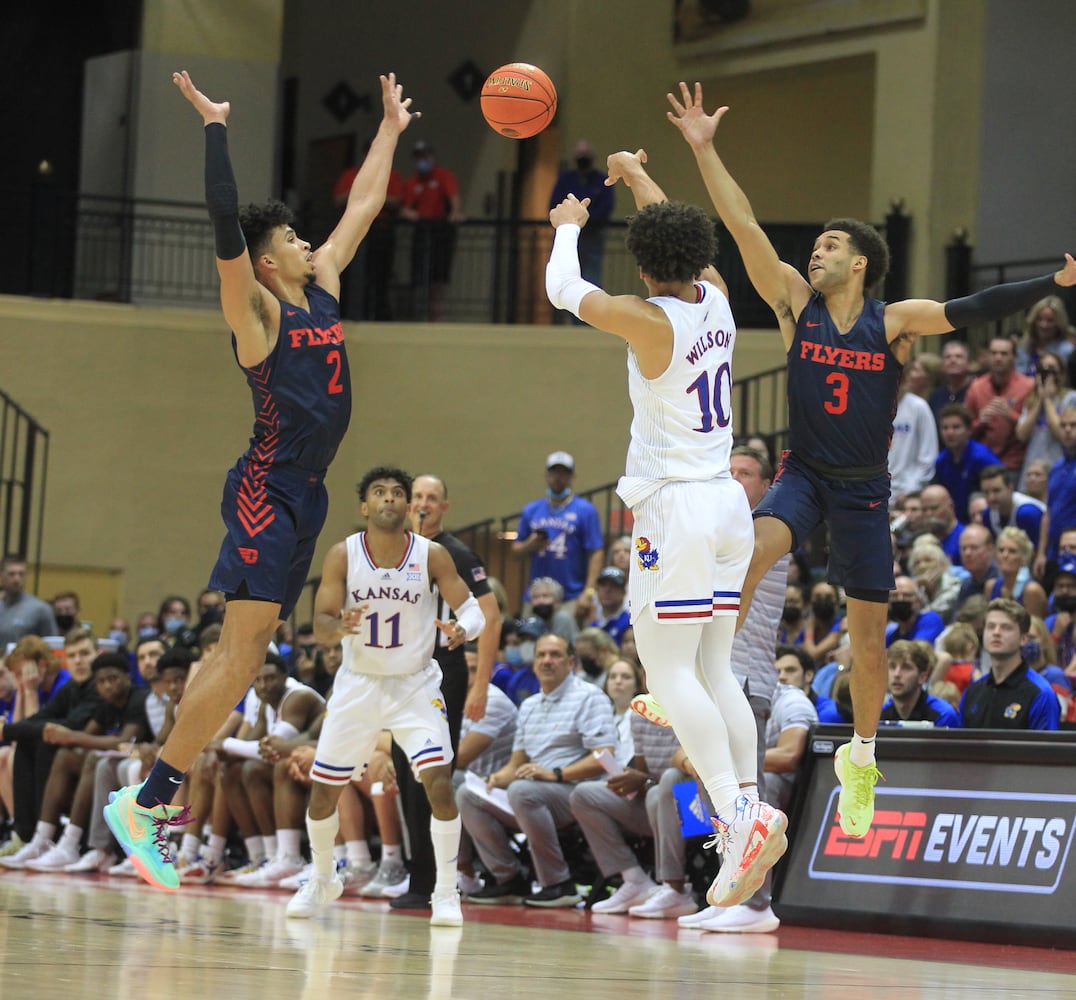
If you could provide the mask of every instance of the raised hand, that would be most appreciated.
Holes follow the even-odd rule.
[[[412,97],[403,98],[403,87],[396,82],[395,74],[390,72],[388,76],[380,75],[384,113],[384,120],[397,128],[400,134],[409,126],[411,120],[421,118],[422,113],[417,111],[411,112]]]
[[[214,122],[225,123],[230,113],[230,102],[214,102],[195,87],[187,70],[173,72],[172,79],[183,95],[202,116],[204,124]]]
[[[610,154],[607,160],[607,171],[608,175],[604,183],[608,186],[613,186],[619,180],[623,180],[625,186],[631,188],[633,179],[642,171],[642,165],[648,162],[648,157],[645,149],[640,148],[634,154],[627,151],[620,151]]]
[[[706,114],[703,107],[703,99],[701,83],[696,82],[693,95],[685,82],[679,83],[681,97],[679,101],[671,92],[666,95],[674,111],[667,112],[668,119],[680,130],[684,137],[693,148],[712,143],[718,124],[725,113],[729,110],[727,106],[720,107],[711,115]]]
[[[581,227],[585,226],[589,218],[588,207],[590,203],[590,198],[584,198],[581,202],[574,194],[570,194],[550,211],[550,222],[555,227],[563,224],[574,223]]]
[[[1071,253],[1065,253],[1065,266],[1055,274],[1055,281],[1062,286],[1071,286],[1076,285],[1076,260]]]

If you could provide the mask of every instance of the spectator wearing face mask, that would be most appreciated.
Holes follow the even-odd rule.
[[[578,667],[576,672],[581,679],[603,687],[609,669],[620,657],[619,649],[607,632],[597,627],[589,627],[581,631],[575,642],[575,650]]]
[[[171,595],[162,600],[158,613],[157,632],[169,647],[178,645],[190,648],[196,644],[196,635],[190,626],[191,620],[191,610],[189,602],[181,596]]]
[[[886,647],[890,646],[897,640],[923,640],[932,643],[941,635],[945,627],[944,621],[937,612],[922,610],[922,603],[915,580],[907,576],[899,576],[895,578],[894,590],[890,592],[889,615],[891,620],[886,629]]]
[[[1054,612],[1046,617],[1045,622],[1056,648],[1058,664],[1071,676],[1076,670],[1076,637],[1074,637],[1074,622],[1076,622],[1076,556],[1063,556],[1059,562],[1056,573],[1050,602]]]
[[[797,646],[802,644],[806,635],[804,627],[804,613],[805,603],[803,591],[799,585],[789,583],[786,588],[783,610],[778,629],[777,638],[777,643]]]
[[[77,627],[90,627],[89,623],[82,623],[80,616],[81,611],[79,595],[73,591],[63,591],[54,596],[51,603],[57,628],[57,634],[64,636],[73,629]]]
[[[589,218],[579,235],[578,252],[582,279],[601,286],[606,224],[615,208],[615,192],[613,187],[606,185],[607,174],[595,167],[595,150],[588,140],[580,138],[573,151],[574,165],[561,172],[551,194],[549,208],[554,208],[571,194],[581,201],[585,198],[590,198],[588,209]],[[568,312],[563,312],[564,323],[573,319]]]
[[[820,581],[811,588],[810,609],[811,613],[805,629],[805,635],[801,643],[818,666],[829,662],[840,641],[841,631],[841,620],[839,615],[838,594],[836,588],[828,582]]]
[[[572,613],[563,607],[564,599],[564,589],[559,581],[549,576],[543,576],[532,580],[530,588],[530,609],[532,615],[541,619],[547,625],[547,630],[573,643],[580,629]]]
[[[505,618],[502,624],[501,637],[503,659],[495,665],[490,682],[501,690],[517,705],[538,691],[540,685],[533,669],[535,640],[546,632],[544,622],[535,616],[524,620]]]

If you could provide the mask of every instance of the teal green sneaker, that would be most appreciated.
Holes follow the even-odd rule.
[[[106,822],[141,877],[152,886],[169,891],[176,891],[181,883],[168,841],[168,827],[187,825],[192,818],[188,807],[175,807],[161,804],[150,809],[138,805],[136,800],[142,784],[128,786],[110,794],[109,801],[103,811]]]
[[[874,815],[875,786],[878,780],[883,777],[874,762],[862,767],[853,764],[849,758],[851,744],[847,743],[837,749],[834,762],[835,772],[841,787],[838,802],[838,819],[843,833],[848,837],[861,838],[869,831]]]

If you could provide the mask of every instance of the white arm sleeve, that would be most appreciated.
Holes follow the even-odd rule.
[[[232,737],[226,737],[222,743],[222,748],[230,753],[252,759],[258,759],[260,755],[258,751],[258,741],[254,740],[242,740]]]
[[[546,270],[546,289],[549,300],[556,308],[568,310],[578,317],[578,312],[581,301],[589,292],[601,290],[597,286],[581,278],[577,246],[581,229],[578,225],[566,223],[557,227],[552,251]]]
[[[469,595],[467,599],[458,609],[454,609],[457,622],[463,629],[467,640],[474,640],[481,632],[486,624],[485,616],[474,595]]]
[[[291,740],[299,735],[299,730],[293,725],[285,721],[278,719],[273,725],[271,729],[272,735],[277,736],[285,740]]]

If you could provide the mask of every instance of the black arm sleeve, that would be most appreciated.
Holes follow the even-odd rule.
[[[993,286],[966,297],[948,301],[944,305],[945,316],[955,329],[990,321],[998,320],[1032,306],[1038,300],[1056,292],[1058,287],[1052,274],[1043,277]]]
[[[239,222],[238,194],[227,146],[227,129],[224,124],[214,122],[205,126],[206,149],[205,154],[205,187],[207,208],[214,228],[216,256],[222,260],[231,260],[240,256],[246,251],[246,244]]]

